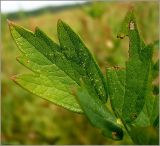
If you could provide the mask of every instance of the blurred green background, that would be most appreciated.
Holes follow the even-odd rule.
[[[117,39],[116,35],[122,21],[128,9],[132,5],[134,5],[139,29],[142,36],[147,44],[152,42],[158,39],[158,2],[137,2],[133,3],[125,2],[94,2],[92,3],[77,6],[56,8],[56,11],[50,7],[36,11],[29,12],[27,13],[22,10],[13,14],[7,14],[1,13],[2,37],[2,71],[1,75],[2,79],[2,96],[1,100],[2,110],[2,131],[1,136],[2,144],[133,144],[129,137],[125,135],[123,141],[113,141],[102,136],[99,130],[91,126],[85,116],[70,112],[60,107],[56,106],[51,103],[29,93],[13,83],[10,77],[16,74],[27,72],[30,72],[28,70],[17,62],[15,58],[20,53],[11,37],[6,20],[9,19],[26,28],[33,31],[36,26],[40,27],[47,35],[58,43],[56,27],[58,19],[61,19],[67,23],[80,35],[82,39],[94,55],[103,73],[105,73],[106,68],[110,66],[120,66],[124,67],[126,61],[128,57],[128,38],[121,40]],[[158,49],[154,51],[154,62],[158,57]],[[157,77],[154,81],[154,85],[158,87],[158,80]]]

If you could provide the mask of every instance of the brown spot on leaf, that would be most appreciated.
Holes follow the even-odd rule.
[[[112,138],[115,139],[118,137],[118,133],[116,132],[112,132]]]
[[[12,80],[16,80],[16,75],[12,76],[9,78]]]

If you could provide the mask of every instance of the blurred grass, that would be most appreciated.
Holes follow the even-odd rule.
[[[122,141],[113,141],[104,137],[100,133],[100,131],[90,125],[87,119],[82,115],[72,113],[60,107],[55,106],[51,103],[33,95],[22,89],[13,83],[10,79],[11,76],[19,73],[30,72],[17,62],[16,62],[15,58],[19,53],[18,49],[12,39],[8,27],[5,14],[2,14],[2,65],[2,102],[2,144],[132,144],[131,140],[126,135]],[[40,15],[26,17],[22,11],[18,13],[21,19],[17,20],[13,20],[18,24],[33,31],[36,26],[40,27],[47,35],[57,42],[58,42],[56,29],[57,20],[61,19],[70,25],[82,38],[95,57],[103,72],[103,74],[108,66],[124,66],[128,56],[128,39],[120,40],[116,38],[117,31],[125,14],[130,6],[134,5],[139,28],[140,32],[146,43],[150,43],[158,38],[158,6],[156,2],[141,2],[129,3],[107,2],[105,3],[94,3],[91,5],[82,6],[78,8],[69,9],[55,13],[45,12]],[[158,59],[158,49],[154,53],[154,60]]]

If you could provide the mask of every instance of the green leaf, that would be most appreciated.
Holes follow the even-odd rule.
[[[78,112],[82,112],[81,108],[79,106],[76,101],[75,97],[72,94],[72,87],[77,87],[79,86],[74,79],[69,76],[68,73],[72,74],[73,70],[70,63],[69,62],[61,52],[61,48],[56,44],[54,42],[47,38],[48,37],[37,28],[35,34],[23,28],[12,23],[10,23],[10,30],[13,37],[22,54],[21,56],[17,58],[18,61],[25,66],[30,69],[34,72],[34,74],[26,75],[22,75],[14,77],[14,81],[18,84],[24,88],[37,95],[54,103],[72,111]]]
[[[133,123],[134,125],[139,126],[149,126],[153,125],[154,122],[159,114],[159,110],[157,109],[159,109],[158,105],[159,105],[158,97],[154,96],[152,92],[152,71],[150,67],[149,74],[149,80],[147,86],[147,93],[145,101],[145,105],[144,105],[143,109],[137,118]]]
[[[144,107],[143,108],[136,120],[135,121],[134,120],[132,124],[136,126],[149,126],[153,125],[153,123],[158,115],[159,114],[158,111],[158,101],[156,100],[157,98],[153,96],[150,93],[146,98]]]
[[[106,81],[101,72],[97,64],[94,60],[91,54],[84,44],[81,40],[79,36],[74,32],[72,30],[69,26],[60,20],[58,22],[58,26],[57,28],[59,41],[62,48],[62,51],[68,60],[70,60],[72,66],[77,72],[76,76],[77,80],[78,80],[82,79],[85,84],[92,84],[93,87],[96,92],[98,97],[105,103],[107,100],[108,95],[107,90],[107,86]]]
[[[150,46],[146,46],[140,37],[137,27],[136,21],[132,10],[130,11],[129,11],[124,21],[125,25],[123,26],[121,30],[124,31],[123,34],[128,36],[129,40],[129,59],[126,64],[126,82],[125,87],[124,102],[122,110],[122,114],[126,122],[130,123],[136,119],[142,110],[143,108],[148,91],[147,92],[149,80],[149,71],[151,66],[152,52],[153,52],[151,47]]]
[[[153,71],[152,63],[150,62],[148,73],[148,77],[147,90],[146,95],[145,104],[142,111],[141,112],[139,116],[135,121],[134,124],[138,126],[149,126],[153,125],[154,121],[155,121],[159,114],[158,109],[159,109],[158,105],[159,105],[158,97],[154,96],[152,90]],[[152,55],[153,47],[155,43],[147,45],[145,49],[143,49],[143,54],[147,54],[145,55],[143,56],[145,56],[145,60],[149,59],[150,61],[152,57]],[[150,56],[151,58],[148,57]],[[147,51],[144,51],[145,50]],[[149,54],[151,55],[148,55]]]
[[[108,68],[106,73],[108,82],[108,88],[111,104],[113,111],[114,109],[115,115],[118,112],[120,116],[122,113],[122,109],[124,100],[125,84],[125,80],[126,76],[125,73],[125,69],[113,68]]]
[[[9,22],[10,31],[14,39],[22,54],[17,59],[19,62],[34,72],[34,74],[16,76],[14,79],[15,82],[24,88],[37,95],[54,103],[72,111],[79,112],[83,112],[75,99],[72,89],[80,87],[80,79],[82,79],[87,86],[91,86],[96,92],[96,93],[103,102],[106,102],[107,98],[107,90],[106,81],[103,76],[98,66],[92,57],[92,56],[88,50],[78,36],[72,30],[68,25],[61,21],[58,21],[57,27],[58,29],[58,34],[60,45],[59,45],[54,42],[44,33],[37,27],[34,33],[19,26],[11,22]],[[41,82],[46,82],[45,87],[46,90],[39,91],[44,88],[44,84]],[[32,79],[36,76],[35,80]],[[36,87],[39,90],[35,90]],[[25,81],[27,77],[27,82]],[[52,93],[50,92],[52,89]],[[45,92],[42,94],[41,92]]]
[[[79,112],[81,113],[82,111],[75,99],[73,95],[67,91],[67,86],[61,82],[60,81],[58,78],[58,76],[55,76],[52,80],[48,78],[49,77],[41,74],[22,74],[24,75],[20,75],[16,76],[13,78],[16,83],[26,89],[32,93],[50,101],[57,105],[61,106],[67,109],[75,112]]]
[[[80,88],[77,92],[77,99],[81,107],[91,123],[94,126],[101,129],[104,136],[110,137],[111,138],[115,140],[121,140],[123,137],[123,132],[120,126],[118,125],[117,125],[115,116],[109,111],[105,105],[97,96],[94,90],[88,88],[82,87],[84,88]]]

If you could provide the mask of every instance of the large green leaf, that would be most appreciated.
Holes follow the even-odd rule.
[[[84,85],[82,89],[81,87],[77,92],[77,99],[83,110],[86,115],[93,126],[94,126],[101,129],[104,136],[110,137],[111,138],[115,140],[119,140],[123,138],[123,132],[120,126],[118,125],[117,124],[116,118],[107,108],[103,102],[99,99],[94,90],[93,90],[89,88],[87,89]]]
[[[149,71],[151,67],[152,51],[151,47],[147,46],[147,48],[144,43],[140,37],[137,27],[136,21],[134,16],[133,11],[129,11],[129,12],[125,18],[124,23],[125,24],[122,28],[122,34],[127,35],[129,38],[129,59],[126,64],[126,82],[125,87],[124,102],[122,110],[122,114],[125,120],[130,123],[136,119],[142,110],[145,103],[145,99],[147,95],[148,91],[149,75]],[[119,37],[124,36],[119,34]]]
[[[73,32],[69,26],[61,21],[58,21],[58,35],[60,42],[60,46],[54,42],[43,33],[38,27],[35,29],[35,33],[25,29],[22,27],[10,22],[9,23],[10,30],[13,37],[22,54],[16,58],[19,62],[34,72],[34,74],[19,75],[14,77],[14,81],[18,84],[24,88],[37,95],[54,103],[72,111],[79,112],[83,112],[75,99],[72,89],[80,87],[80,78],[89,86],[93,87],[100,99],[104,102],[106,102],[107,98],[106,82],[98,66],[92,57],[92,56],[88,50],[78,36]]]
[[[59,105],[63,106],[63,107],[76,112],[82,112],[81,108],[80,108],[71,92],[72,87],[78,87],[78,85],[69,75],[68,77],[68,72],[71,73],[72,69],[70,64],[64,56],[60,51],[61,50],[59,46],[50,40],[38,29],[36,29],[35,34],[23,28],[12,23],[10,23],[10,30],[13,37],[22,54],[20,57],[17,57],[17,60],[24,65],[30,69],[34,72],[34,74],[26,75],[19,75],[14,77],[14,81],[21,86],[26,89],[35,94],[56,104]]]

